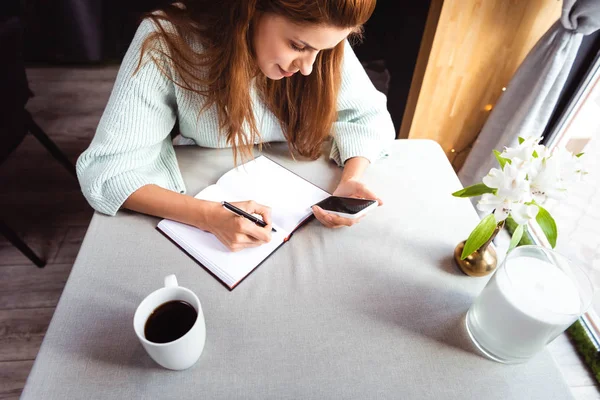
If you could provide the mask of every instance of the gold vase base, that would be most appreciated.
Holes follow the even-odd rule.
[[[497,254],[493,246],[490,245],[484,246],[468,256],[463,260],[461,260],[462,251],[465,245],[466,241],[463,241],[457,245],[454,251],[454,260],[461,271],[467,275],[474,277],[480,277],[485,276],[493,272],[497,266]]]

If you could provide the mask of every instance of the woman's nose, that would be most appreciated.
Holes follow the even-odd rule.
[[[300,73],[305,76],[309,76],[312,71],[314,62],[315,62],[316,57],[318,54],[318,52],[314,51],[306,55],[306,56],[299,59],[296,64],[299,66]]]

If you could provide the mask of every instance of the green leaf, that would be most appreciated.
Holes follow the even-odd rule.
[[[528,232],[528,225],[523,225],[523,235],[520,241],[517,245],[517,246],[530,245],[535,245],[533,238]]]
[[[531,245],[535,245],[534,241],[532,237],[528,232],[528,225],[523,225],[523,232],[522,237],[520,241],[516,246]],[[510,215],[505,222],[505,226],[509,233],[512,235],[518,226],[519,226]]]
[[[468,187],[452,193],[453,196],[458,197],[472,197],[481,195],[487,193],[493,193],[495,189],[489,187],[482,183],[472,185]]]
[[[518,137],[519,144],[522,144],[525,140],[524,138],[520,137]]]
[[[537,151],[534,150],[532,155],[534,159],[535,158],[538,158],[539,156],[537,152]]]
[[[585,154],[585,153],[582,152],[582,153],[577,154],[576,157],[579,158]]]
[[[539,211],[536,217],[536,220],[552,247],[553,249],[556,245],[557,237],[557,229],[556,222],[547,210],[542,207],[538,205]]]
[[[512,235],[508,251],[510,252],[513,248],[515,248],[520,241],[523,235],[524,231],[524,225],[518,225]]]
[[[509,164],[511,163],[510,159],[509,159],[502,157],[500,152],[496,150],[493,150],[493,152],[496,158],[500,165],[501,169],[504,169],[505,164],[508,162]]]
[[[493,233],[496,227],[496,222],[495,217],[492,213],[479,222],[477,226],[471,233],[468,238],[466,242],[462,252],[461,259],[463,260],[487,242]]]

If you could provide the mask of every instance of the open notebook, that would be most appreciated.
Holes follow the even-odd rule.
[[[279,247],[289,239],[294,231],[306,221],[312,214],[311,206],[331,195],[264,156],[259,157],[227,172],[214,185],[210,185],[195,196],[199,199],[219,202],[224,201],[230,202],[252,200],[272,208],[273,226],[277,232],[272,232],[272,241],[259,247],[232,252],[212,234],[188,225],[165,219],[159,222],[157,228],[222,281],[231,290]]]

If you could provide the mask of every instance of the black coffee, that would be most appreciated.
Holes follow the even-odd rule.
[[[145,324],[145,336],[147,340],[156,343],[167,343],[178,339],[187,333],[193,326],[197,318],[197,313],[194,307],[187,302],[178,300],[176,301],[170,301],[159,306],[152,312]]]

